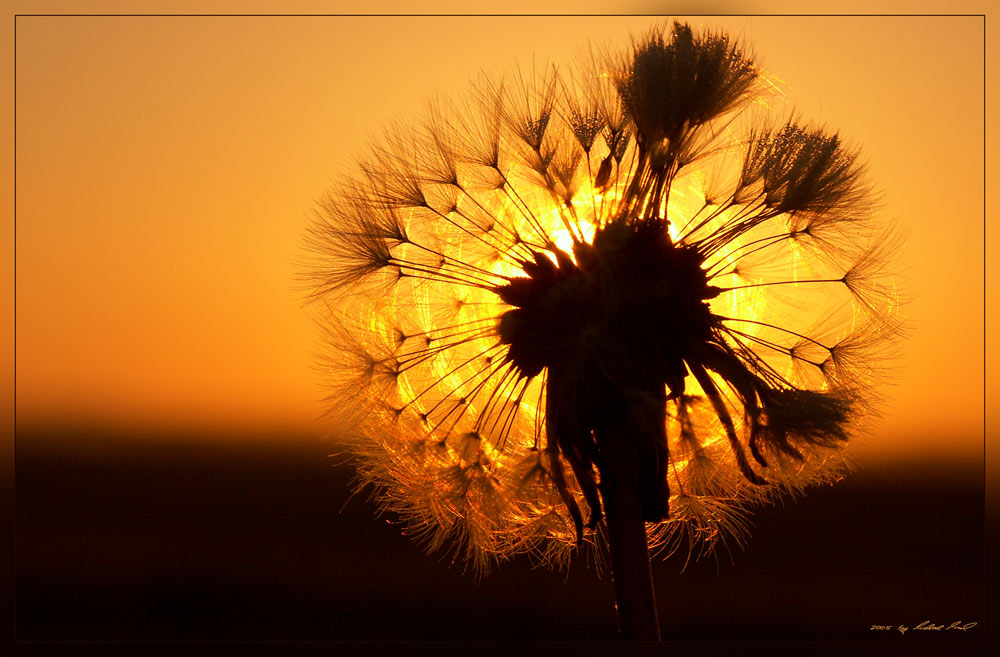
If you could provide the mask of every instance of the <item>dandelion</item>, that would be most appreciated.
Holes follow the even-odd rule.
[[[307,240],[316,257],[308,277],[332,347],[322,366],[332,386],[332,411],[351,432],[361,487],[372,487],[379,505],[429,548],[448,550],[478,570],[521,553],[561,568],[577,550],[609,555],[622,634],[628,638],[659,638],[650,573],[649,552],[686,549],[688,558],[747,537],[747,507],[842,476],[848,461],[843,447],[869,412],[878,364],[897,334],[895,289],[883,270],[896,238],[879,221],[859,153],[826,128],[761,116],[768,80],[742,45],[725,36],[676,23],[652,30],[618,55],[592,57],[589,66],[567,77],[552,69],[481,79],[464,105],[439,98],[417,128],[394,128],[321,203]]]

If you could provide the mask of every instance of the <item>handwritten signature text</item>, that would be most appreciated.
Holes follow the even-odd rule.
[[[929,620],[925,620],[912,628],[904,624],[896,625],[885,625],[873,624],[870,628],[871,631],[888,631],[897,630],[901,635],[911,630],[918,631],[948,631],[952,630],[963,631],[967,631],[977,626],[978,622],[955,621],[948,625],[942,624],[936,624]]]

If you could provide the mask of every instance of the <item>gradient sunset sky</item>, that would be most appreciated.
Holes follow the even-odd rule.
[[[463,93],[476,73],[531,59],[569,65],[585,44],[622,44],[657,21],[651,17],[21,17],[16,21],[16,410],[18,423],[116,427],[152,432],[207,431],[234,438],[263,432],[309,439],[331,429],[320,423],[324,382],[311,367],[322,344],[294,280],[306,255],[300,243],[315,203],[388,120],[415,118],[433,93]],[[829,126],[864,151],[874,185],[883,192],[883,214],[899,221],[909,235],[900,257],[900,283],[912,299],[902,310],[912,328],[892,385],[885,388],[885,412],[859,454],[888,459],[902,453],[982,457],[984,409],[984,20],[980,17],[838,17],[723,16],[687,18],[695,26],[723,29],[749,43],[768,72],[780,80],[784,98],[776,110]]]

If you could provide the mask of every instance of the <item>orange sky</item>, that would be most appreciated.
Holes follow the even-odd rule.
[[[294,286],[301,238],[313,205],[384,121],[414,115],[433,91],[460,91],[474,74],[525,57],[567,63],[586,40],[621,42],[653,22],[644,17],[20,17],[16,25],[16,409],[19,422],[111,423],[133,427],[228,428],[238,433],[262,426],[316,434],[322,386],[310,367],[320,341]],[[886,455],[908,450],[981,454],[983,419],[983,165],[983,19],[974,17],[753,17],[690,19],[746,37],[767,69],[783,80],[789,111],[828,125],[864,149],[875,184],[885,191],[885,214],[900,219],[910,233],[902,259],[914,299],[904,310],[914,327],[871,452]]]

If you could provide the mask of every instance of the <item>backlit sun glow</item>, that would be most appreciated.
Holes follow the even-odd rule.
[[[856,151],[829,132],[767,117],[773,84],[727,39],[677,26],[667,47],[653,34],[631,54],[608,57],[605,70],[566,83],[554,69],[481,81],[467,104],[441,102],[411,131],[395,129],[321,205],[310,241],[320,260],[313,274],[315,297],[326,299],[333,412],[352,431],[362,484],[375,486],[382,509],[391,511],[430,549],[448,547],[478,567],[523,552],[560,567],[580,545],[600,546],[600,482],[608,475],[607,447],[628,422],[666,427],[637,438],[643,464],[662,459],[643,491],[650,545],[707,552],[725,540],[744,541],[748,505],[840,477],[847,464],[844,442],[869,402],[865,392],[876,370],[870,367],[895,336],[895,291],[882,266],[894,241],[874,210]],[[714,52],[726,92],[700,100],[697,91],[677,90],[672,105],[661,105],[643,85],[664,84],[648,60],[673,57],[685,47]]]

